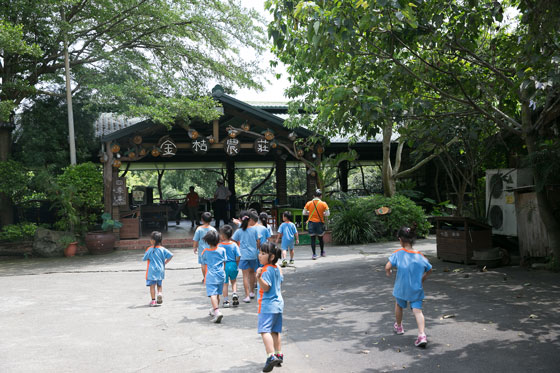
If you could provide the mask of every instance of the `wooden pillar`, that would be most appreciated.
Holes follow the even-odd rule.
[[[237,216],[237,201],[235,187],[235,164],[234,160],[229,156],[226,161],[226,173],[228,188],[231,193],[229,200],[229,213],[230,219]]]
[[[348,191],[348,181],[349,165],[348,161],[344,161],[339,164],[339,179],[340,187],[342,192],[347,193]]]
[[[279,205],[285,205],[288,203],[287,196],[287,175],[285,154],[280,154],[282,155],[277,155],[275,163],[276,163],[276,196]]]
[[[105,152],[107,159],[103,164],[103,179],[104,187],[103,191],[104,203],[104,212],[112,213],[112,191],[113,169],[112,165],[113,161],[113,154],[110,147],[111,146],[110,142],[105,142]]]

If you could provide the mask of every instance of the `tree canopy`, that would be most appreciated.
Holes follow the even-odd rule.
[[[387,0],[293,1],[268,0],[266,5],[275,18],[269,25],[269,34],[274,43],[274,49],[280,60],[287,64],[294,83],[287,93],[294,99],[293,109],[302,108],[309,113],[307,124],[320,131],[328,133],[346,132],[370,137],[382,129],[386,138],[395,124],[402,125],[417,119],[474,116],[489,126],[495,126],[522,138],[529,156],[537,152],[544,138],[557,138],[560,109],[560,31],[558,27],[560,7],[548,0],[478,0],[456,1]],[[545,193],[537,189],[537,199],[543,220],[551,235],[551,243],[556,255],[560,255],[560,226],[552,213]],[[534,168],[537,184],[542,184],[542,169]]]
[[[195,116],[210,120],[215,115],[213,102],[207,96],[207,84],[215,79],[230,89],[237,87],[260,87],[253,77],[260,72],[256,61],[244,61],[239,57],[244,48],[263,50],[262,23],[256,12],[242,8],[237,0],[174,1],[120,0],[52,0],[44,1],[8,0],[0,4],[0,120],[8,121],[10,114],[25,100],[41,94],[59,95],[63,81],[61,77],[64,65],[64,41],[67,39],[74,91],[89,89],[93,91],[96,103],[105,105],[109,109],[131,115],[146,116],[163,123],[169,123],[175,118],[189,118]]]

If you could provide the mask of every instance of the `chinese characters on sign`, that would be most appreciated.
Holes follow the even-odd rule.
[[[193,141],[192,142],[192,149],[193,153],[198,154],[203,154],[207,153],[208,149],[208,144],[206,140],[204,139],[197,139]]]
[[[173,140],[168,136],[164,136],[164,137],[160,139],[158,147],[161,149],[161,156],[164,157],[171,157],[175,155],[177,151],[177,147]]]
[[[128,205],[127,196],[128,192],[126,186],[126,179],[123,177],[119,178],[113,179],[113,194],[112,192],[113,197],[112,206],[121,206]]]
[[[271,146],[271,142],[267,140],[264,138],[260,138],[254,141],[254,149],[257,154],[261,155],[265,155],[269,153]]]
[[[234,138],[228,138],[224,143],[224,149],[225,151],[228,156],[236,156],[240,151],[240,142],[238,139]]]

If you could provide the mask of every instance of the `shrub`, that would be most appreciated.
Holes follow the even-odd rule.
[[[378,241],[381,237],[382,227],[380,227],[378,221],[371,216],[363,216],[355,212],[357,212],[355,208],[345,208],[337,211],[332,217],[330,221],[332,230],[332,237],[334,241],[339,244],[358,244]]]
[[[374,242],[388,239],[395,240],[398,229],[403,226],[410,226],[416,222],[418,236],[424,236],[428,234],[430,225],[422,208],[418,206],[407,197],[399,195],[389,198],[382,195],[373,195],[365,197],[357,197],[349,199],[343,209],[339,211],[333,216],[331,225],[333,233],[333,239],[338,243],[355,243]],[[386,215],[378,216],[375,214],[375,210],[383,206],[391,207],[391,213]],[[364,237],[361,239],[357,236]]]
[[[4,226],[0,234],[0,240],[14,241],[27,240],[31,240],[34,236],[38,226],[34,223],[19,223],[21,224],[8,225]]]

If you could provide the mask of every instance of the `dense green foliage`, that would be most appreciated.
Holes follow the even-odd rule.
[[[332,238],[335,243],[344,245],[353,244],[376,242],[382,239],[382,228],[381,223],[373,214],[360,215],[357,208],[342,208],[335,212],[329,220],[330,227],[332,231]]]
[[[0,162],[0,193],[4,194],[14,203],[20,202],[32,192],[29,189],[29,184],[31,179],[31,175],[22,163],[12,160],[7,160],[9,161]]]
[[[2,55],[0,93],[0,120],[9,121],[9,115],[26,99],[32,98],[45,92],[57,95],[64,91],[63,67],[63,41],[67,40],[74,89],[95,91],[95,101],[120,112],[153,118],[156,122],[169,123],[176,118],[200,117],[206,119],[215,118],[214,102],[207,97],[208,82],[219,80],[230,92],[233,87],[260,87],[252,78],[262,71],[257,66],[257,61],[240,60],[241,48],[251,48],[259,52],[263,50],[262,23],[257,13],[241,7],[237,0],[211,0],[202,2],[186,0],[167,1],[163,0],[76,1],[60,0],[39,1],[11,0],[0,4],[0,51]]]
[[[69,165],[70,161],[68,139],[68,121],[66,105],[66,100],[59,97],[38,97],[31,105],[22,112],[20,124],[14,136],[16,141],[12,156],[31,168],[52,167],[53,170],[60,170]],[[99,148],[98,142],[94,140],[93,124],[99,115],[98,111],[85,109],[89,98],[81,95],[73,98],[74,126],[77,163],[91,161],[93,156]]]
[[[34,236],[37,229],[37,225],[33,223],[19,223],[21,224],[5,225],[0,232],[0,240],[13,241],[32,240]]]
[[[332,216],[330,220],[333,238],[335,242],[343,244],[374,242],[384,240],[394,240],[399,229],[404,226],[417,225],[417,236],[426,236],[429,232],[430,225],[422,208],[418,206],[410,199],[401,195],[396,195],[392,197],[386,197],[380,194],[364,197],[352,197],[343,201],[343,205],[333,209]],[[391,208],[391,214],[377,216],[375,210],[384,206]]]
[[[39,171],[34,179],[35,188],[45,193],[47,199],[52,202],[52,207],[57,215],[56,229],[84,234],[99,222],[103,207],[102,201],[103,193],[103,180],[100,167],[90,162],[64,168],[62,175],[54,176],[46,170]]]

